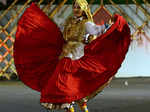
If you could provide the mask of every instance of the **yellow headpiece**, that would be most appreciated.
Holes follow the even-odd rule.
[[[75,3],[79,4],[79,5],[82,11],[83,10],[85,12],[87,16],[90,21],[93,21],[93,18],[89,7],[88,6],[88,2],[85,0],[74,0],[75,2]]]

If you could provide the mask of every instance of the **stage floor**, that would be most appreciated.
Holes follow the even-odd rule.
[[[131,78],[129,79],[114,79],[108,87],[104,89],[104,91],[97,96],[88,103],[89,108],[89,112],[150,112],[150,78]],[[48,112],[43,108],[41,107],[39,103],[40,97],[40,93],[37,92],[32,90],[24,85],[19,81],[0,81],[0,112]],[[58,112],[64,112],[62,111],[55,111]]]

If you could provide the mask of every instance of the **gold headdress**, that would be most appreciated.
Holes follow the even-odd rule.
[[[74,0],[75,3],[79,4],[79,5],[82,11],[83,10],[86,14],[87,16],[90,21],[93,21],[93,18],[89,7],[88,6],[88,2],[85,0]]]

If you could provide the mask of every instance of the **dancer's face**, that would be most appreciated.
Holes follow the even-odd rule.
[[[74,16],[79,17],[81,17],[83,13],[83,12],[80,7],[76,2],[73,6],[73,12]]]

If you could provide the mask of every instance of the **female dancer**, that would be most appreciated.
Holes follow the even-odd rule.
[[[77,103],[81,108],[82,112],[88,112],[87,108],[86,103],[89,99],[93,97],[104,88],[115,74],[119,68],[127,53],[130,42],[130,30],[125,20],[120,16],[116,14],[114,17],[114,23],[104,34],[105,26],[98,26],[93,23],[92,16],[88,7],[88,3],[84,0],[75,0],[73,3],[73,10],[74,16],[67,19],[65,23],[63,33],[61,33],[59,29],[54,22],[52,22],[33,2],[31,5],[24,13],[18,23],[18,26],[16,34],[16,39],[14,45],[14,58],[16,67],[19,77],[26,85],[35,90],[41,92],[41,97],[40,101],[42,106],[51,110],[54,109],[66,109],[70,112],[75,112],[72,104]]]

